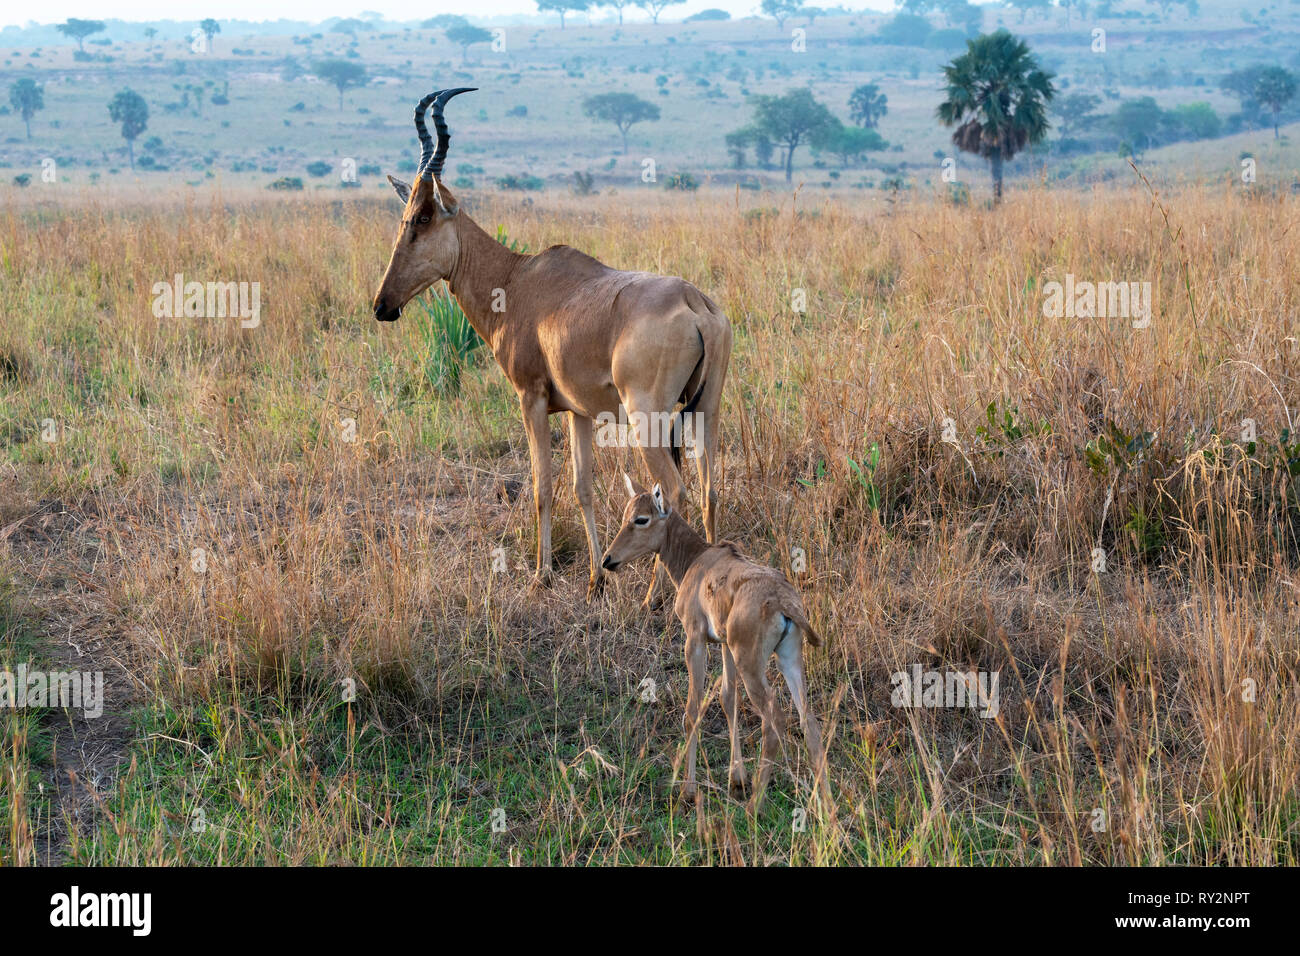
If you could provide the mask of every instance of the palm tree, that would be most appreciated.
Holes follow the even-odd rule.
[[[888,112],[887,97],[879,89],[876,84],[865,84],[854,89],[849,100],[850,118],[861,127],[875,129],[879,121]]]
[[[1050,127],[1046,108],[1056,91],[1051,81],[1052,74],[1043,71],[1025,43],[1003,29],[991,34],[983,34],[967,42],[968,51],[944,67],[947,99],[937,108],[937,117],[946,126],[958,126],[952,138],[959,150],[978,154],[990,160],[995,204],[1001,200],[1004,162],[1026,147],[1042,140]]]

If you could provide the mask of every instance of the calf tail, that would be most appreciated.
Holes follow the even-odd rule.
[[[785,628],[787,635],[791,628],[796,628],[800,631],[811,646],[821,646],[822,639],[808,621],[801,605],[795,601],[778,599],[770,602],[766,610],[774,611],[784,616],[786,623]]]

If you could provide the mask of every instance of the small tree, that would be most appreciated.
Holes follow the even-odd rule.
[[[1279,65],[1267,68],[1260,73],[1254,89],[1254,97],[1258,102],[1272,111],[1275,139],[1279,139],[1279,115],[1283,107],[1296,96],[1297,86],[1295,76]]]
[[[634,0],[604,0],[597,5],[605,7],[609,7],[617,10],[618,16],[618,22],[621,27],[624,23],[624,8],[634,5]]]
[[[128,88],[118,92],[108,106],[111,120],[121,125],[121,136],[127,140],[131,170],[134,170],[134,158],[133,145],[136,138],[146,130],[149,112],[145,100],[138,94]]]
[[[1068,137],[1081,128],[1088,125],[1096,119],[1094,112],[1101,104],[1101,99],[1094,94],[1083,92],[1073,92],[1063,97],[1057,102],[1053,103],[1053,113],[1059,117],[1061,136]]]
[[[748,149],[753,143],[753,137],[754,131],[752,127],[744,127],[725,134],[724,141],[728,152],[732,159],[734,168],[739,170],[744,168]]]
[[[1197,140],[1214,138],[1220,135],[1223,126],[1220,118],[1208,102],[1198,101],[1177,106],[1166,114],[1167,119],[1180,131],[1186,133],[1189,138]]]
[[[1020,14],[1020,22],[1025,23],[1026,15],[1030,10],[1044,10],[1050,7],[1052,0],[1004,0],[1004,5],[1017,9]]]
[[[760,9],[763,14],[774,19],[779,30],[786,20],[802,11],[804,0],[763,0]]]
[[[958,126],[951,139],[959,149],[985,157],[990,160],[995,203],[1001,202],[1004,162],[1026,147],[1041,141],[1050,127],[1046,114],[1047,106],[1056,93],[1049,73],[1043,71],[1025,43],[1004,29],[967,41],[968,50],[943,68],[946,84],[946,100],[937,108],[937,117],[945,126]]]
[[[785,177],[787,182],[792,181],[793,156],[796,148],[825,127],[833,125],[836,121],[826,106],[815,99],[810,89],[804,88],[789,91],[783,96],[754,96],[756,113],[754,125],[771,140],[785,148]]]
[[[152,49],[154,39],[157,35],[158,32],[156,28],[151,27],[147,27],[142,31],[148,42],[148,48]]]
[[[453,14],[440,14],[422,21],[421,28],[426,29],[446,29],[458,25],[468,25],[468,21],[464,17]]]
[[[939,0],[937,6],[942,12],[946,23],[949,27],[960,28],[968,35],[978,34],[982,25],[984,11],[981,7],[966,0]]]
[[[1148,96],[1122,102],[1110,119],[1117,133],[1134,157],[1139,157],[1152,143],[1152,133],[1158,129],[1163,117],[1163,112],[1153,98]]]
[[[76,40],[80,51],[84,52],[83,42],[86,37],[105,30],[105,25],[102,21],[70,18],[64,23],[56,26],[57,31]]]
[[[445,31],[448,40],[462,48],[462,62],[467,61],[468,49],[472,44],[490,42],[494,35],[488,30],[465,23],[467,24],[453,26]]]
[[[876,84],[865,84],[854,89],[849,98],[850,119],[859,126],[869,129],[875,129],[878,123],[888,112],[887,98],[879,89]]]
[[[313,71],[322,80],[335,86],[339,94],[339,111],[343,110],[343,97],[346,90],[364,85],[367,81],[366,69],[359,64],[340,59],[328,59],[313,64]]]
[[[661,116],[659,107],[630,93],[606,93],[586,98],[583,103],[584,113],[589,117],[614,124],[622,136],[623,144],[623,153],[627,154],[627,134],[632,125],[645,121],[657,121]]]
[[[212,18],[208,18],[201,21],[199,28],[206,38],[209,52],[213,49],[212,41],[214,36],[222,31],[218,21]]]
[[[650,14],[653,23],[658,24],[658,17],[668,6],[682,4],[687,0],[637,0],[637,5],[643,8]]]
[[[810,142],[817,151],[830,153],[839,157],[842,165],[847,168],[850,164],[857,161],[864,153],[884,150],[888,145],[876,130],[844,125],[837,120],[815,131]]]
[[[13,108],[19,112],[26,126],[27,138],[31,139],[30,121],[35,112],[44,108],[43,93],[43,87],[30,78],[23,78],[18,80],[9,87],[9,101]]]
[[[591,0],[535,0],[540,12],[551,12],[559,14],[561,29],[565,29],[565,18],[567,14],[586,11],[591,7]]]

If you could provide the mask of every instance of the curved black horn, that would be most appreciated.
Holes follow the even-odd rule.
[[[436,91],[427,95],[420,100],[415,111],[415,124],[421,147],[421,158],[417,168],[419,176],[423,176],[425,169],[433,155],[435,148],[433,140],[427,129],[425,122],[425,114],[429,107],[444,91]]]
[[[463,93],[476,91],[477,88],[456,88],[440,91],[434,95],[433,106],[433,117],[437,138],[436,150],[426,166],[422,167],[421,177],[427,180],[441,177],[450,139],[448,128],[443,116],[444,107],[449,99]]]

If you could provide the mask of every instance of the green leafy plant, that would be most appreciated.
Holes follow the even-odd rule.
[[[415,321],[424,349],[423,373],[427,384],[437,392],[454,394],[459,391],[463,370],[472,359],[475,352],[483,343],[459,305],[444,287],[417,299],[424,315],[416,314]]]
[[[987,424],[976,427],[976,434],[984,444],[995,445],[1008,445],[1019,441],[1026,436],[1051,434],[1051,424],[1044,419],[1037,423],[1023,421],[1017,406],[1007,406],[1000,408],[997,401],[992,401],[986,408]]]
[[[875,473],[879,465],[881,456],[880,445],[876,442],[871,442],[867,449],[866,455],[859,461],[851,457],[847,459],[847,464],[866,494],[867,504],[870,510],[879,511],[883,500],[880,490],[875,481]]]
[[[1141,432],[1136,435],[1129,435],[1112,422],[1108,422],[1105,433],[1088,441],[1083,451],[1085,461],[1090,471],[1101,477],[1108,476],[1113,468],[1122,473],[1133,469],[1145,460],[1147,451],[1151,448],[1155,437],[1152,432]]]

